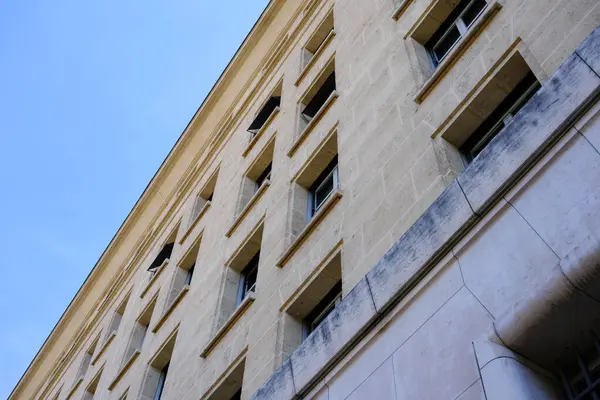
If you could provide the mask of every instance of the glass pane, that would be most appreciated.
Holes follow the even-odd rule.
[[[449,30],[447,34],[434,46],[433,50],[433,54],[437,63],[441,62],[441,61],[452,48],[460,38],[461,34],[455,24]]]
[[[465,25],[468,27],[474,22],[482,11],[486,6],[487,4],[485,0],[475,0],[468,8],[461,17]]]
[[[315,191],[314,197],[315,199],[315,211],[317,211],[322,204],[327,198],[334,188],[334,183],[333,174],[330,174],[325,180]]]

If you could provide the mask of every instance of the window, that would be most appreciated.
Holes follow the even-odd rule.
[[[338,186],[338,161],[337,154],[309,189],[308,203],[308,219],[310,219],[320,208],[330,195]]]
[[[255,191],[257,191],[262,185],[266,180],[270,180],[271,176],[272,164],[272,162],[270,162],[261,174],[256,180],[255,185]]]
[[[577,354],[574,361],[570,365],[566,365],[560,372],[560,376],[566,396],[567,400],[595,400],[599,398],[600,394],[600,341],[594,337],[594,346],[582,354]]]
[[[159,253],[149,267],[148,271],[155,273],[170,257],[172,253],[174,245],[173,241],[164,244]]]
[[[534,74],[530,71],[526,75],[498,106],[483,122],[464,144],[461,148],[461,152],[464,156],[467,162],[471,162],[503,128],[509,124],[518,112],[531,98],[537,91],[541,87]]]
[[[157,300],[158,292],[148,303],[144,308],[136,320],[134,324],[123,360],[121,365],[124,366],[135,354],[137,352],[141,351],[143,344],[148,332],[148,328],[152,319]]]
[[[248,129],[248,131],[253,135],[255,135],[261,130],[275,110],[280,106],[281,100],[281,96],[271,96],[269,99],[261,109]]]
[[[187,272],[185,282],[186,285],[190,285],[193,275],[195,266],[195,262],[194,264],[190,266]]]
[[[342,300],[342,288],[341,281],[338,281],[335,285],[319,303],[315,307],[303,321],[303,339],[309,336],[331,312]]]
[[[325,104],[330,96],[336,90],[335,73],[336,72],[332,72],[325,80],[316,92],[312,98],[305,103],[302,109],[301,114],[302,121],[307,125],[317,114]]]
[[[242,392],[240,388],[231,398],[230,400],[241,400],[241,394]]]
[[[439,27],[425,45],[425,47],[430,54],[434,67],[438,65],[445,57],[459,40],[465,35],[469,27],[474,23],[485,8],[487,4],[485,0],[461,0],[458,4]]]
[[[247,265],[242,271],[240,275],[237,304],[241,304],[243,300],[247,297],[249,293],[254,293],[256,288],[256,284],[260,257],[260,250],[250,261]]]
[[[169,363],[167,363],[162,369],[159,376],[158,384],[155,395],[154,396],[154,400],[160,400],[163,392],[166,379],[168,373]]]
[[[333,12],[331,10],[308,41],[302,51],[302,60],[301,69],[304,70],[319,53],[321,53],[334,34],[334,17]]]

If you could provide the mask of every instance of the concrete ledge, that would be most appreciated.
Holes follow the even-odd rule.
[[[244,299],[234,312],[227,320],[218,330],[213,337],[204,348],[201,353],[199,357],[206,358],[218,343],[226,334],[231,328],[237,320],[241,317],[255,300],[255,294],[251,292]]]
[[[262,196],[271,184],[270,180],[265,180],[258,189],[240,213],[234,220],[232,224],[224,236],[230,238],[236,229],[254,206]]]
[[[336,90],[335,92],[334,90],[312,120],[308,124],[305,128],[295,140],[287,154],[288,157],[292,157],[300,146],[312,131],[318,123],[333,104],[339,96]]]
[[[591,69],[595,71],[596,74],[600,76],[600,27],[598,27],[589,35],[575,51]]]
[[[331,210],[333,207],[343,195],[339,189],[335,189],[329,196],[318,211],[307,224],[292,243],[288,247],[276,262],[276,266],[283,267],[292,256],[300,247],[310,234]]]
[[[530,101],[521,109],[512,122],[491,141],[458,178],[468,200],[476,213],[482,214],[529,165],[559,137],[598,91],[600,87],[600,78],[574,53],[548,80]]]
[[[182,236],[179,241],[179,244],[182,244],[189,236],[201,219],[211,206],[211,201],[206,201],[199,213],[196,217],[190,224],[186,230],[186,231]]]
[[[173,301],[159,320],[152,329],[152,333],[157,333],[159,329],[163,326],[175,309],[181,302],[190,289],[190,285],[185,285],[177,296]]]
[[[414,0],[402,0],[397,6],[394,11],[392,15],[392,19],[398,21],[401,16],[408,7],[413,1]]]
[[[256,144],[263,135],[277,115],[278,115],[280,111],[280,107],[278,105],[269,116],[261,128],[251,139],[242,154],[244,158],[249,154]]]
[[[168,264],[169,260],[170,259],[166,259],[156,272],[151,278],[142,291],[140,295],[140,298],[144,298],[144,297],[148,292],[153,285],[158,279],[159,277],[166,268]]]
[[[295,86],[299,86],[304,79],[308,72],[316,62],[321,55],[336,35],[335,30],[332,30],[327,36],[313,55],[313,56],[302,70],[299,75],[295,82]]]
[[[117,330],[111,332],[107,339],[102,346],[97,354],[94,358],[91,363],[93,367],[96,363],[101,357],[105,352],[111,343],[115,338],[117,334]]]
[[[114,389],[119,382],[125,375],[137,359],[140,356],[141,352],[138,348],[134,352],[117,374],[116,376],[110,384],[108,388],[109,391]]]
[[[377,310],[382,312],[407,290],[411,287],[412,283],[417,280],[427,271],[427,267],[435,262],[438,256],[445,250],[452,240],[456,238],[468,227],[475,222],[476,217],[456,180],[450,185],[401,238],[391,248],[367,275]]]
[[[294,377],[292,371],[292,367],[290,359],[287,359],[270,377],[258,390],[250,399],[252,400],[277,399],[279,400],[295,398],[296,392],[294,382]]]
[[[454,63],[458,57],[479,34],[483,32],[483,28],[494,15],[500,10],[502,6],[497,0],[488,5],[484,12],[479,17],[475,23],[471,26],[467,32],[451,50],[433,72],[431,76],[416,93],[414,100],[417,104],[421,104],[424,99],[431,91],[436,84],[441,80],[448,70]],[[410,37],[416,28],[416,25],[404,38]]]
[[[343,299],[319,325],[290,356],[295,386],[299,392],[308,387],[318,379],[320,371],[337,361],[341,354],[343,349],[350,346],[353,342],[378,314],[375,307],[367,279],[363,278]]]

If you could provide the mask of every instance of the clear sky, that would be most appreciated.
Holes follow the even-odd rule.
[[[0,207],[2,214],[0,229],[0,382],[0,398],[6,398],[31,361],[70,301],[187,124],[267,4],[267,0],[212,1],[208,0],[0,0]]]

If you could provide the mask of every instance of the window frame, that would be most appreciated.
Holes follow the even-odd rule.
[[[532,71],[529,71],[506,97],[465,141],[459,150],[463,158],[467,164],[471,163],[477,156],[502,130],[512,122],[515,116],[527,103],[542,86]]]
[[[258,251],[247,264],[244,268],[240,273],[240,278],[238,286],[238,292],[236,302],[236,306],[239,306],[250,293],[256,293],[256,289],[258,273],[258,269],[260,260],[260,251]],[[248,279],[252,277],[254,280]]]
[[[270,181],[272,174],[272,160],[265,168],[263,171],[256,180],[255,183],[255,192],[263,185],[265,181],[269,180]]]
[[[300,118],[308,125],[319,113],[327,103],[327,101],[331,96],[337,89],[336,75],[335,68],[323,82],[319,88],[314,94],[307,102],[302,104],[302,107],[300,113]],[[313,103],[316,99],[320,99],[321,105],[313,110]],[[330,85],[332,85],[332,90],[327,93],[327,96],[324,95],[326,88]],[[306,110],[311,108],[312,115],[306,113]]]
[[[342,282],[340,279],[333,287],[319,302],[302,321],[302,340],[304,341],[313,331],[317,329],[320,325],[335,308],[339,305],[342,300]]]
[[[338,156],[336,154],[324,170],[310,187],[308,191],[308,208],[307,212],[309,221],[315,215],[331,195],[339,186],[339,179]],[[330,178],[332,179],[332,190],[323,198],[321,202],[317,204],[317,191],[327,184]]]
[[[434,69],[448,56],[452,50],[466,35],[470,27],[472,27],[485,11],[489,5],[487,1],[483,0],[461,0],[454,10],[450,13],[446,19],[438,28],[424,46],[430,58]],[[436,49],[451,33],[455,29],[458,31],[459,35],[455,41],[449,46],[442,56],[438,57],[436,53]],[[462,18],[477,2],[482,2],[484,5],[477,13],[467,25]]]

